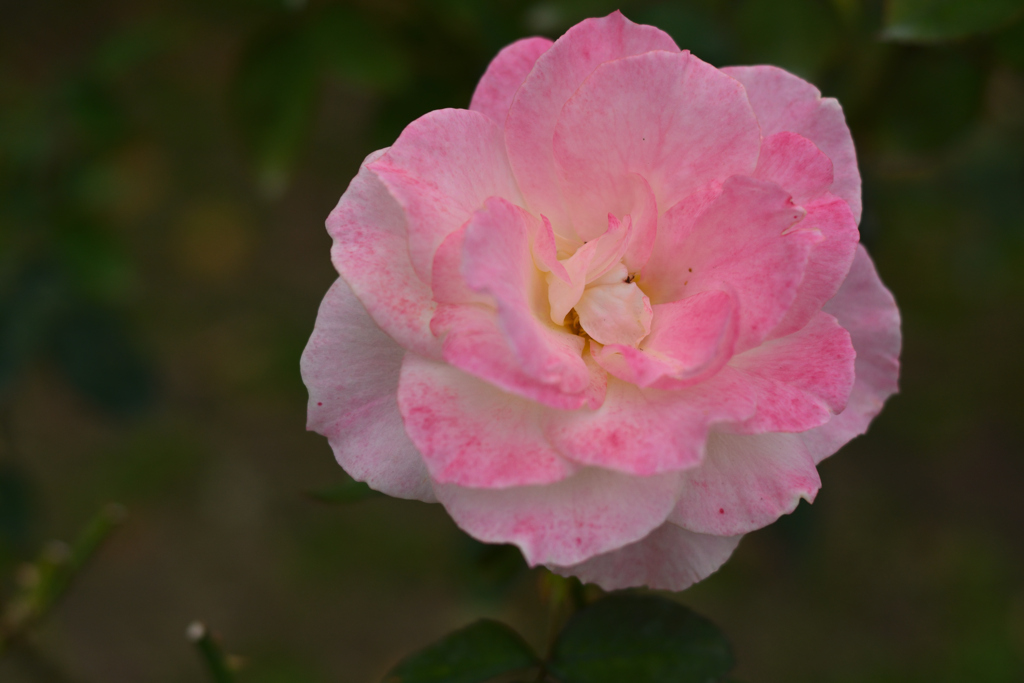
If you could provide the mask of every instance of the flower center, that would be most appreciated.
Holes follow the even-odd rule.
[[[601,344],[619,344],[636,347],[649,332],[653,313],[649,300],[634,282],[623,262],[632,234],[632,224],[629,215],[621,221],[609,215],[609,228],[605,234],[578,247],[566,258],[558,260],[563,269],[558,273],[549,271],[546,275],[551,318],[556,324],[568,327],[574,334],[587,337]],[[559,245],[559,251],[566,254],[572,247],[564,242]]]
[[[589,337],[602,344],[620,344],[636,347],[649,332],[653,313],[649,300],[635,283],[631,282],[625,264],[619,263],[602,276],[587,285],[573,310],[581,328]]]

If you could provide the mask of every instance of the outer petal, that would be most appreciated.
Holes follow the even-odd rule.
[[[459,526],[477,539],[492,543],[513,543],[519,547],[530,565],[573,565],[639,540],[661,525],[672,508],[677,498],[679,475],[675,473],[643,478],[619,474],[589,467],[556,484],[497,490],[470,489],[451,485],[436,486],[438,498]]]
[[[368,167],[379,177],[404,210],[407,220],[410,260],[423,282],[430,282],[433,259],[437,249],[446,236],[461,226],[492,196],[505,198],[515,203],[521,203],[519,191],[508,164],[501,128],[488,117],[478,112],[454,109],[432,111],[411,123],[387,152]]]
[[[812,141],[833,162],[834,176],[831,193],[844,199],[849,205],[858,223],[861,215],[861,183],[853,141],[840,105],[834,98],[822,98],[819,89],[798,77],[775,66],[750,66],[746,67],[729,67],[722,70],[743,83],[758,119],[763,136],[767,137],[783,131],[798,133]]]
[[[663,590],[680,591],[704,579],[723,565],[738,545],[741,536],[725,537],[693,533],[671,523],[665,523],[642,540],[570,567],[549,567],[555,572],[564,576],[575,576],[587,583],[594,583],[609,591],[640,586]]]
[[[487,488],[498,488],[555,482],[565,478],[576,469],[550,446],[540,429],[544,406],[509,395],[454,368],[408,354],[402,366],[398,392],[398,401],[406,431],[423,456],[432,477],[437,482]]]
[[[475,89],[469,109],[482,112],[498,124],[503,126],[516,93],[530,72],[538,58],[552,46],[552,40],[540,37],[532,37],[519,40],[503,48],[491,62]]]
[[[505,131],[510,161],[528,204],[535,213],[547,215],[551,220],[556,233],[572,236],[571,222],[561,197],[558,175],[553,156],[552,143],[556,122],[564,104],[591,72],[604,62],[656,50],[678,51],[678,47],[667,34],[654,27],[634,24],[617,11],[603,18],[585,20],[569,29],[548,51],[541,55],[516,95],[509,113]]]
[[[846,280],[835,297],[826,304],[824,310],[833,315],[849,331],[857,356],[855,365],[856,379],[845,410],[824,425],[800,435],[817,462],[832,454],[851,439],[866,432],[870,422],[880,411],[886,399],[898,390],[899,358],[901,343],[900,316],[892,295],[882,283],[872,262],[865,249],[860,245]]]
[[[376,176],[366,167],[387,151],[380,150],[368,156],[326,222],[329,234],[333,237],[332,262],[379,326],[401,345],[424,356],[440,357],[440,345],[429,330],[429,322],[434,310],[430,287],[419,279],[409,260],[405,217],[399,205]]]
[[[301,358],[301,374],[310,394],[307,428],[327,437],[339,463],[352,477],[392,496],[433,502],[435,498],[426,468],[417,450],[406,435],[396,401],[400,368],[405,351],[377,327],[343,280],[339,279],[329,289],[321,305],[314,330]]]
[[[793,201],[800,205],[805,205],[825,193],[833,183],[833,166],[829,158],[816,147],[810,140],[794,133],[782,132],[767,137],[762,144],[754,177],[776,183],[792,194]]]
[[[805,272],[792,305],[779,325],[769,334],[769,338],[787,335],[804,327],[829,299],[835,295],[850,269],[859,239],[859,234],[853,214],[845,201],[829,193],[804,206],[808,213],[800,225],[802,229],[817,230],[823,239],[812,246]]]
[[[560,412],[551,414],[546,432],[559,451],[577,462],[641,476],[686,469],[697,465],[703,457],[706,437],[712,425],[727,422],[740,422],[753,415],[755,404],[751,389],[734,373],[719,373],[708,380],[690,388],[677,391],[646,390],[616,379],[610,379],[604,403],[595,411]]]
[[[827,423],[833,414],[843,411],[853,386],[855,352],[848,332],[830,315],[820,311],[806,327],[788,336],[771,340],[732,359],[729,368],[742,372],[749,379],[757,397],[757,413],[740,427],[744,433],[781,432],[800,432]]]
[[[801,498],[812,502],[821,484],[813,459],[797,434],[767,434],[748,436],[714,433],[709,437],[707,458],[699,467],[683,474],[684,485],[678,504],[670,517],[671,521],[685,528],[699,533],[729,536],[746,533],[763,527],[795,509]]]
[[[671,209],[661,222],[666,231],[679,233],[674,240],[678,256],[673,270],[643,271],[640,285],[655,304],[673,301],[707,290],[729,291],[738,301],[740,320],[736,351],[740,352],[758,345],[781,320],[793,302],[803,277],[810,248],[822,238],[816,231],[789,229],[804,217],[804,210],[793,205],[787,192],[775,184],[734,176],[724,183],[721,192],[692,223],[692,208],[690,199],[679,204],[681,216],[676,220],[676,208]]]
[[[760,145],[760,128],[741,84],[687,52],[680,53],[657,51],[612,61],[598,67],[563,106],[554,134],[555,159],[563,172],[563,188],[578,236],[589,240],[604,230],[603,217],[610,210],[609,199],[625,194],[630,173],[640,174],[652,187],[658,206],[669,207],[710,182],[755,171]]]

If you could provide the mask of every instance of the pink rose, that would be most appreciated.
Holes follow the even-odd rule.
[[[860,182],[853,143],[839,104],[793,74],[768,66],[716,69],[677,47],[665,32],[633,23],[617,13],[577,24],[557,41],[527,38],[502,49],[481,79],[469,109],[436,110],[411,123],[390,148],[370,154],[327,221],[334,263],[341,276],[327,293],[301,365],[310,396],[308,427],[327,437],[340,464],[352,476],[389,495],[442,503],[460,527],[481,541],[517,544],[528,561],[611,588],[641,585],[679,590],[709,575],[727,559],[743,534],[769,524],[818,491],[817,463],[864,430],[898,386],[899,312],[859,242]]]

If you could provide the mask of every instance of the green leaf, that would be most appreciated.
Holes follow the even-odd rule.
[[[735,664],[729,643],[712,623],[683,606],[661,597],[620,594],[607,597],[576,613],[569,621],[556,643],[549,666],[550,671],[564,683],[662,683],[714,683],[722,680]]]
[[[1024,0],[888,0],[885,11],[883,39],[900,42],[937,42],[961,39],[972,35],[998,30],[1024,15]]]
[[[309,492],[309,496],[319,501],[329,503],[351,503],[369,498],[385,495],[373,489],[364,482],[350,480],[341,484],[321,490]]]
[[[383,683],[482,683],[499,675],[536,666],[539,662],[530,648],[516,632],[509,627],[496,621],[483,619],[450,634],[440,641],[412,655],[401,662],[387,674]]]

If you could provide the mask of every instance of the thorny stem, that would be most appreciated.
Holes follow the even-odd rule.
[[[548,604],[548,622],[545,655],[538,672],[536,683],[544,683],[548,680],[548,673],[546,663],[551,659],[558,636],[565,624],[573,614],[585,604],[586,600],[582,583],[574,578],[566,578],[545,570],[540,579],[540,587],[542,598]]]
[[[188,626],[186,633],[187,638],[193,643],[214,683],[233,683],[234,679],[231,657],[224,652],[219,642],[209,631],[203,623],[196,621]]]
[[[22,645],[24,636],[30,628],[43,619],[66,592],[76,577],[111,533],[125,518],[124,508],[116,504],[107,504],[93,517],[72,545],[57,541],[47,544],[37,561],[23,566],[19,574],[20,592],[4,607],[0,617],[0,656],[13,644]]]

